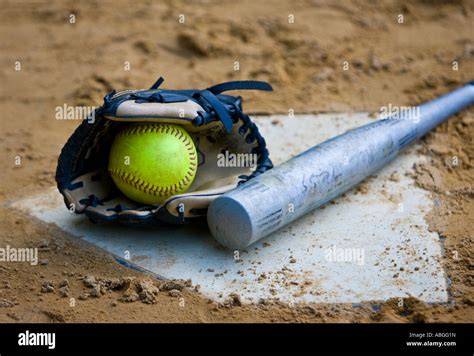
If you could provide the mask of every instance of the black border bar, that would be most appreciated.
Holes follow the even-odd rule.
[[[2,356],[20,352],[31,354],[38,351],[45,354],[50,354],[68,352],[85,353],[97,352],[102,353],[115,353],[124,352],[135,354],[142,352],[212,352],[225,353],[230,351],[245,352],[286,352],[290,353],[301,352],[341,352],[350,353],[387,352],[391,353],[436,354],[441,353],[450,354],[462,352],[472,354],[473,346],[474,324],[0,324],[0,352]],[[37,333],[55,333],[55,350],[50,350],[45,346],[18,346],[19,334],[27,331]],[[407,346],[407,341],[441,341],[456,342],[456,346]],[[426,335],[423,339],[414,338],[413,334]],[[436,336],[437,333],[456,336]]]

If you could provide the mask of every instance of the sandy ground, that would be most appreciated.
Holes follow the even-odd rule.
[[[437,207],[427,216],[432,230],[438,232],[445,248],[444,262],[449,279],[450,303],[443,305],[426,304],[413,298],[405,299],[402,307],[395,301],[365,303],[356,309],[349,305],[285,305],[273,302],[242,307],[237,297],[222,306],[213,303],[186,286],[189,282],[176,282],[170,285],[116,264],[110,256],[69,236],[54,226],[42,223],[6,207],[8,203],[53,186],[57,158],[63,144],[79,122],[54,119],[55,107],[65,104],[98,106],[108,90],[149,87],[160,74],[166,78],[165,88],[204,87],[228,80],[253,79],[270,81],[276,91],[272,93],[245,93],[244,108],[249,112],[270,113],[379,110],[380,106],[416,104],[446,92],[474,78],[474,4],[470,1],[415,1],[405,4],[395,1],[372,2],[364,1],[196,1],[189,3],[182,1],[51,1],[8,1],[0,0],[0,99],[2,128],[0,135],[2,168],[0,172],[0,246],[39,247],[41,262],[37,267],[22,263],[0,263],[0,322],[48,322],[217,322],[221,321],[260,322],[474,322],[473,258],[474,204],[474,109],[466,110],[438,128],[423,140],[423,152],[431,157],[430,164],[415,166],[412,173],[420,186],[432,192]],[[16,156],[21,156],[21,165],[15,165]]]

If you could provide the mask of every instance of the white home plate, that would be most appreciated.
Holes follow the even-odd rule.
[[[131,262],[160,276],[176,279],[192,279],[193,285],[200,284],[202,294],[220,302],[233,293],[239,294],[244,302],[275,298],[283,301],[306,302],[356,302],[412,296],[428,302],[447,302],[446,278],[441,265],[441,245],[437,234],[429,232],[424,217],[433,204],[428,192],[416,187],[412,179],[404,175],[414,163],[425,160],[412,147],[365,184],[368,190],[358,192],[354,190],[304,217],[240,252],[237,261],[233,251],[223,249],[214,241],[205,224],[160,228],[139,228],[90,223],[84,216],[72,215],[66,209],[59,193],[53,188],[49,193],[15,203],[15,207],[28,210],[31,214],[46,222],[55,224],[72,235],[82,238],[122,258],[129,255]],[[366,114],[343,115],[339,114],[326,115],[282,116],[259,117],[257,121],[268,144],[272,159],[277,164],[314,145],[350,129],[372,121]],[[394,176],[388,178],[396,171],[400,179]]]

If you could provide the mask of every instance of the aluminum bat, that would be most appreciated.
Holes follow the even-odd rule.
[[[234,250],[243,249],[262,238],[342,194],[378,170],[396,157],[399,152],[454,114],[474,103],[474,80],[464,86],[424,104],[352,130],[315,146],[214,200],[209,207],[207,218],[211,233],[220,244]]]

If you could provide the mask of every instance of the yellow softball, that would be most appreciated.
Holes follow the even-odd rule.
[[[129,126],[117,134],[111,147],[108,169],[112,178],[119,190],[129,198],[135,201],[147,204],[160,204],[173,195],[184,193],[189,189],[195,177],[198,163],[195,145],[187,132],[178,125],[158,123],[136,123]]]

